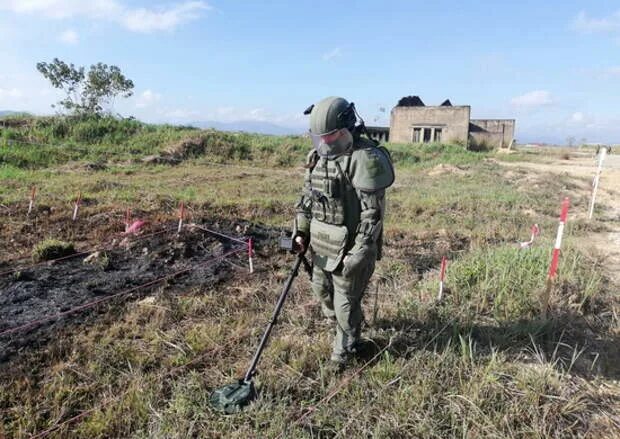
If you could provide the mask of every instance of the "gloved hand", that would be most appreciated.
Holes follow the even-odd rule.
[[[305,239],[302,235],[298,235],[294,238],[293,243],[293,252],[299,254],[304,253],[306,249],[306,243]]]
[[[367,266],[367,260],[374,259],[377,257],[377,247],[375,243],[370,244],[364,244],[360,246],[355,245],[348,254],[344,256],[342,273],[344,277],[351,277],[355,275],[363,269],[363,267]]]

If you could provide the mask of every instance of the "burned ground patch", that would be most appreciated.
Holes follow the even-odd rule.
[[[174,294],[196,288],[212,287],[231,278],[234,270],[247,263],[246,247],[243,240],[231,240],[225,236],[234,237],[241,228],[261,245],[269,245],[273,237],[270,231],[259,226],[206,219],[200,223],[214,227],[211,232],[187,226],[179,235],[174,227],[154,226],[144,236],[136,235],[118,237],[98,248],[62,259],[31,265],[26,261],[2,265],[0,280],[0,364],[8,362],[19,350],[44,346],[66,327],[77,326],[107,309],[110,305],[121,306],[124,302],[145,296],[155,288],[164,287]]]

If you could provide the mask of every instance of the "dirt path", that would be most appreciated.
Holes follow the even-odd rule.
[[[599,188],[596,198],[596,207],[604,207],[603,212],[595,210],[594,218],[604,223],[606,229],[603,233],[592,233],[584,243],[589,248],[607,256],[606,269],[611,279],[620,287],[620,155],[617,153],[606,156],[599,184]],[[572,157],[568,160],[559,158],[546,163],[519,162],[513,163],[500,163],[504,166],[528,169],[547,174],[568,175],[575,178],[577,184],[590,198],[591,188],[591,182],[595,174],[597,163],[594,156],[584,156]],[[572,212],[579,218],[587,217],[587,211]]]

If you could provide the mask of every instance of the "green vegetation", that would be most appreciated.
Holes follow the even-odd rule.
[[[132,96],[134,85],[132,81],[124,76],[119,67],[113,65],[109,66],[101,62],[91,65],[87,73],[84,67],[76,67],[72,64],[68,64],[55,57],[51,63],[43,62],[37,63],[36,68],[51,84],[55,88],[62,90],[65,94],[65,98],[58,102],[59,106],[77,116],[89,116],[100,115],[107,110],[111,110],[110,105],[118,95],[125,98]]]
[[[75,251],[73,244],[54,239],[47,239],[36,244],[33,249],[32,253],[32,257],[35,262],[45,261],[71,255],[76,252]]]
[[[59,117],[52,117],[19,119],[15,118],[6,119],[6,128],[0,128],[0,166],[33,169],[38,169],[75,161],[121,163],[155,154],[171,154],[183,159],[201,156],[220,162],[235,160],[249,161],[258,160],[269,166],[289,166],[305,156],[307,142],[299,136],[280,137],[239,133],[227,133],[210,130],[200,130],[190,127],[145,124],[132,119],[120,119],[109,116],[79,117]],[[184,143],[196,146],[193,150],[183,150]]]
[[[239,416],[221,416],[207,405],[210,390],[243,375],[293,259],[266,246],[258,250],[257,273],[179,295],[172,285],[155,291],[150,305],[134,301],[112,308],[93,322],[66,330],[45,349],[26,351],[15,359],[9,371],[0,372],[0,436],[27,437],[87,411],[84,417],[54,431],[60,437],[422,437],[426,438],[467,437],[552,438],[557,437],[618,437],[618,391],[618,303],[599,256],[585,253],[578,241],[605,225],[576,218],[587,209],[587,185],[565,176],[551,178],[500,164],[518,155],[468,151],[458,146],[433,144],[424,146],[388,145],[396,163],[397,181],[388,194],[385,252],[365,299],[366,333],[376,344],[377,357],[351,380],[326,371],[333,325],[322,321],[306,276],[297,281],[259,367],[260,398]],[[44,118],[3,129],[0,150],[0,204],[21,215],[32,184],[39,188],[39,200],[62,212],[78,189],[89,202],[82,208],[81,219],[101,214],[120,219],[127,206],[159,221],[174,220],[176,203],[184,199],[195,217],[242,219],[279,229],[290,226],[294,203],[301,188],[304,158],[310,146],[304,137],[275,137],[149,125],[132,120]],[[559,277],[552,294],[550,318],[540,319],[538,308],[556,228],[560,197],[571,195],[571,217],[565,233]],[[81,234],[60,227],[68,213],[39,217],[38,228],[62,230],[57,237],[79,244],[94,244],[108,236],[107,224]],[[436,302],[438,267],[443,254],[449,257],[444,301]],[[520,250],[517,243],[529,239],[530,224],[538,222],[543,233],[530,249]],[[140,159],[150,155],[175,159],[176,165],[143,163]],[[48,156],[36,154],[37,148],[7,140],[47,143]],[[20,225],[7,225],[1,233],[8,244]],[[539,160],[538,155],[527,152],[517,157]]]

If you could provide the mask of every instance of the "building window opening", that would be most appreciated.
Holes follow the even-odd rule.
[[[424,128],[423,131],[423,141],[424,143],[428,143],[431,142],[431,129],[429,128]]]
[[[441,142],[442,134],[442,129],[440,128],[436,128],[434,134],[434,142]]]
[[[421,141],[421,128],[414,128],[413,131],[413,143],[420,143]]]

